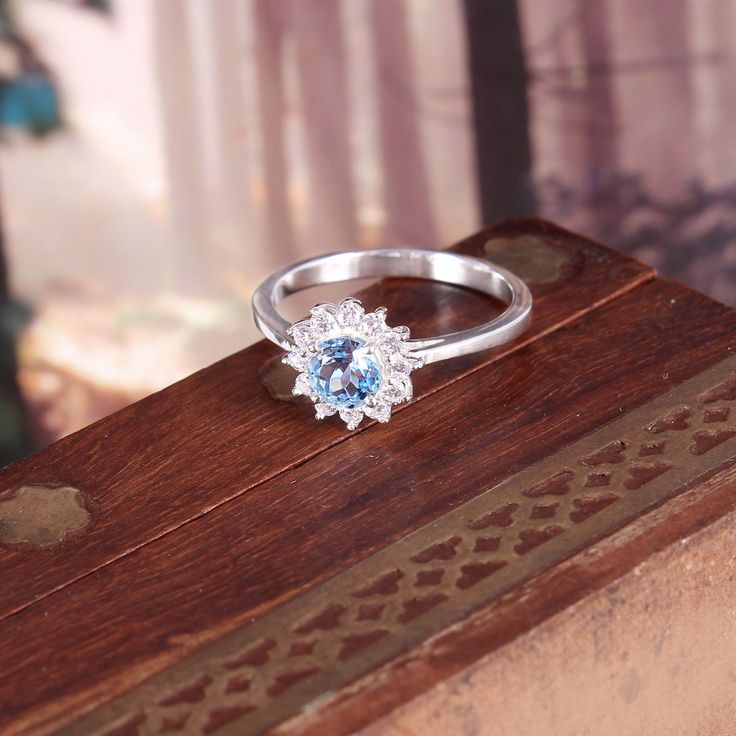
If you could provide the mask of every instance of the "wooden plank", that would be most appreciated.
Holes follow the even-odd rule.
[[[69,502],[30,524],[42,537],[34,544],[0,545],[0,575],[4,581],[0,612],[2,618],[125,555],[339,443],[350,437],[337,422],[314,423],[308,405],[275,401],[257,385],[259,372],[279,351],[263,341],[101,421],[0,472],[0,502],[14,500],[13,513],[45,508],[39,499],[44,487],[62,486],[77,489],[88,520],[58,544],[44,544],[80,514],[78,503]],[[530,334],[505,349],[429,366],[416,375],[416,403],[470,371],[494,361],[651,277],[650,270],[626,257],[541,221],[520,221],[480,233],[457,246],[457,250],[481,256],[486,252],[525,268],[538,304]],[[485,320],[495,304],[480,295],[446,286],[393,281],[376,287],[366,295],[368,305],[386,304],[397,322],[419,326],[418,333],[429,334]],[[517,256],[532,252],[532,261]]]
[[[0,691],[4,709],[0,725],[11,734],[32,726],[41,732],[103,702],[233,630],[246,631],[253,621],[266,620],[286,603],[449,512],[525,468],[729,356],[736,326],[736,313],[678,285],[652,281],[543,338],[509,354],[492,367],[485,366],[403,410],[389,425],[358,434],[130,555],[23,610],[0,625],[0,637],[16,643],[0,654],[0,666],[6,675]],[[284,718],[294,712],[297,689],[273,687],[268,718]],[[329,610],[324,621],[296,622],[305,635],[331,629]],[[128,712],[134,716],[155,703],[138,701]],[[156,693],[161,702],[176,694],[163,690]],[[376,716],[366,702],[353,715],[363,712]],[[410,692],[412,682],[402,680],[400,693]],[[384,583],[356,578],[356,586]],[[602,532],[596,527],[587,540],[589,544]],[[534,534],[518,541],[533,546]],[[559,494],[552,488],[545,491],[554,501]],[[521,572],[530,557],[521,555]],[[406,619],[408,632],[418,625]],[[284,693],[284,707],[274,702]],[[376,699],[389,708],[391,699]]]

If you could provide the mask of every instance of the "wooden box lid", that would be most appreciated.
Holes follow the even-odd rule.
[[[289,395],[290,369],[279,365],[277,348],[263,341],[0,471],[0,732],[7,734],[333,734],[522,733],[526,734],[727,733],[734,704],[734,597],[736,402],[735,312],[684,287],[657,279],[643,264],[547,223],[527,220],[506,223],[462,241],[455,249],[506,264],[527,280],[535,295],[534,325],[524,338],[501,350],[435,364],[415,374],[416,399],[385,425],[366,424],[351,434],[336,421],[314,422],[311,407]],[[383,304],[418,337],[476,323],[497,307],[480,295],[445,286],[394,280],[372,287],[363,298],[369,308]]]

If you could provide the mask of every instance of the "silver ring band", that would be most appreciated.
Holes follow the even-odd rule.
[[[449,252],[407,248],[336,253],[302,261],[273,274],[256,289],[252,301],[254,321],[266,337],[287,351],[281,360],[298,372],[292,393],[308,397],[313,402],[318,420],[337,413],[350,429],[355,429],[365,416],[380,422],[389,422],[394,406],[410,400],[414,394],[410,373],[425,364],[487,349],[508,342],[523,332],[531,319],[532,297],[526,285],[509,271],[481,259]],[[383,277],[423,278],[473,289],[501,299],[508,307],[501,315],[477,327],[425,339],[410,339],[408,326],[391,327],[386,322],[386,308],[380,307],[368,313],[357,299],[349,297],[336,304],[318,304],[310,310],[310,317],[290,325],[277,311],[278,304],[289,295],[313,286],[357,279]]]
[[[314,286],[363,278],[400,277],[427,279],[473,289],[494,296],[508,306],[503,313],[490,321],[469,329],[425,339],[408,339],[407,343],[411,352],[425,364],[483,350],[507,343],[525,331],[531,316],[532,296],[524,282],[506,269],[477,258],[450,252],[411,248],[341,252],[308,259],[289,266],[273,274],[256,289],[252,301],[254,320],[264,336],[287,351],[295,344],[287,335],[291,324],[277,312],[277,305],[289,295]]]

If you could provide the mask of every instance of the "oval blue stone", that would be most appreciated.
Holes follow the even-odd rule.
[[[313,389],[325,403],[340,408],[357,408],[363,406],[368,397],[378,392],[381,379],[380,365],[375,357],[368,352],[363,341],[357,338],[346,336],[338,336],[318,343],[318,353],[309,361],[308,378]]]

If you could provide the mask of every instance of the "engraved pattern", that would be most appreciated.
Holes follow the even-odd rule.
[[[256,733],[291,715],[307,703],[381,664],[461,617],[469,608],[492,600],[684,488],[687,484],[736,456],[736,413],[729,411],[736,400],[736,359],[730,358],[633,411],[560,452],[519,473],[334,578],[165,671],[115,701],[101,707],[61,733],[144,734],[177,733]]]

